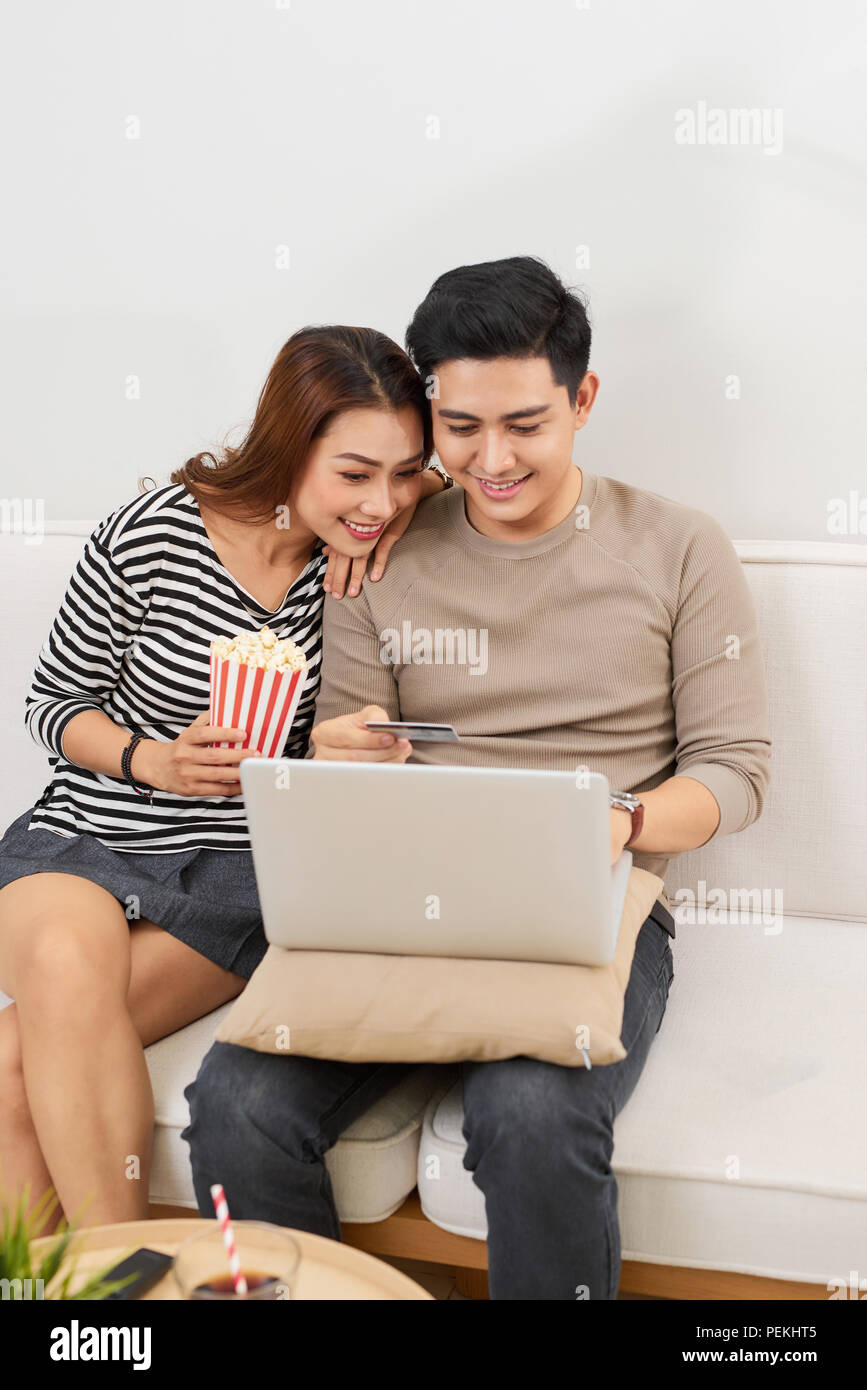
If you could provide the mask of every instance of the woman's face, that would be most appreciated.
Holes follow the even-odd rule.
[[[392,518],[401,510],[418,501],[423,450],[423,426],[417,410],[410,405],[396,410],[375,407],[350,409],[339,414],[326,433],[314,442],[303,472],[289,501],[291,529],[293,516],[328,544],[350,556],[360,556],[371,550]]]

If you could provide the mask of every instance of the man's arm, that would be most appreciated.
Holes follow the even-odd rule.
[[[770,777],[770,741],[767,690],[755,606],[737,552],[720,524],[704,514],[686,551],[671,644],[673,701],[675,709],[677,739],[675,775],[653,790],[639,793],[646,809],[642,833],[630,848],[653,853],[673,853],[696,848],[719,836],[744,829],[761,815]]]
[[[653,790],[639,794],[646,809],[641,833],[629,848],[652,853],[681,852],[704,845],[714,834],[720,823],[721,815],[719,803],[704,784],[687,776],[675,775]],[[612,808],[612,815],[622,821],[624,833],[621,849],[631,832],[631,815],[622,809]]]
[[[326,595],[323,611],[323,639],[320,688],[315,707],[313,732],[307,758],[317,757],[316,730],[320,724],[355,714],[369,706],[376,706],[379,712],[370,718],[400,719],[399,695],[392,664],[380,659],[381,644],[372,617],[366,592],[363,586],[359,597],[338,600]],[[367,733],[371,748],[383,746],[380,736]]]

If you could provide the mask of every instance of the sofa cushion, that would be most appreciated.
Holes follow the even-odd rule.
[[[863,1103],[865,1032],[862,982],[867,976],[867,927],[820,919],[790,917],[777,934],[756,923],[678,924],[674,974],[666,1014],[636,1089],[615,1121],[612,1167],[617,1178],[623,1258],[825,1283],[863,1269],[867,1240],[867,1115]],[[459,1234],[486,1238],[485,1198],[461,1163],[466,1146],[459,1070],[430,1101],[419,1147],[418,1186],[423,1210],[435,1223]]]
[[[24,727],[25,696],[29,688],[42,643],[46,640],[83,546],[95,523],[48,523],[47,533],[39,544],[30,544],[22,535],[0,535],[0,592],[3,596],[2,615],[4,650],[0,671],[0,739],[10,761],[0,787],[0,834],[26,809],[34,804],[50,780],[51,771],[47,751],[35,742]],[[51,534],[59,528],[68,530],[71,534]]]
[[[470,1059],[490,1061],[523,1054],[565,1066],[584,1066],[587,1055],[593,1065],[615,1062],[626,1056],[620,1037],[624,995],[640,930],[662,887],[662,878],[635,866],[631,867],[615,952],[609,965],[595,966],[351,952],[287,950],[272,945],[218,1030],[216,1039],[277,1055],[300,1055],[358,1062],[448,1062]]]
[[[771,750],[770,782],[761,817],[744,830],[709,842],[706,846],[671,857],[664,881],[674,911],[681,889],[686,899],[706,883],[709,891],[734,885],[781,898],[786,913],[867,921],[867,859],[859,794],[867,779],[867,741],[863,736],[864,712],[867,707],[867,545],[840,542],[756,541],[734,543],[755,602],[768,691]]]
[[[326,1152],[326,1162],[340,1221],[365,1223],[382,1220],[397,1210],[415,1186],[419,1136],[426,1103],[441,1079],[436,1067],[415,1068],[374,1106],[345,1130],[335,1146]],[[155,1133],[150,1185],[150,1202],[196,1208],[187,1143],[180,1137],[189,1120],[189,1109],[183,1091],[198,1072],[201,1061],[213,1042],[215,1029],[231,1007],[231,1002],[145,1049],[155,1101]]]

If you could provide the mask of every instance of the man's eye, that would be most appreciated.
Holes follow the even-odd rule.
[[[528,435],[537,432],[539,428],[538,423],[530,426],[513,426],[512,428],[518,433],[522,435]],[[475,426],[469,426],[459,427],[449,426],[450,432],[457,435],[467,435]]]

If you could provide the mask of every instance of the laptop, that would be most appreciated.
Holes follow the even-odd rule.
[[[245,759],[241,764],[241,780],[266,939],[285,948],[604,965],[613,959],[632,860],[627,850],[610,866],[609,784],[603,774],[289,759]]]

